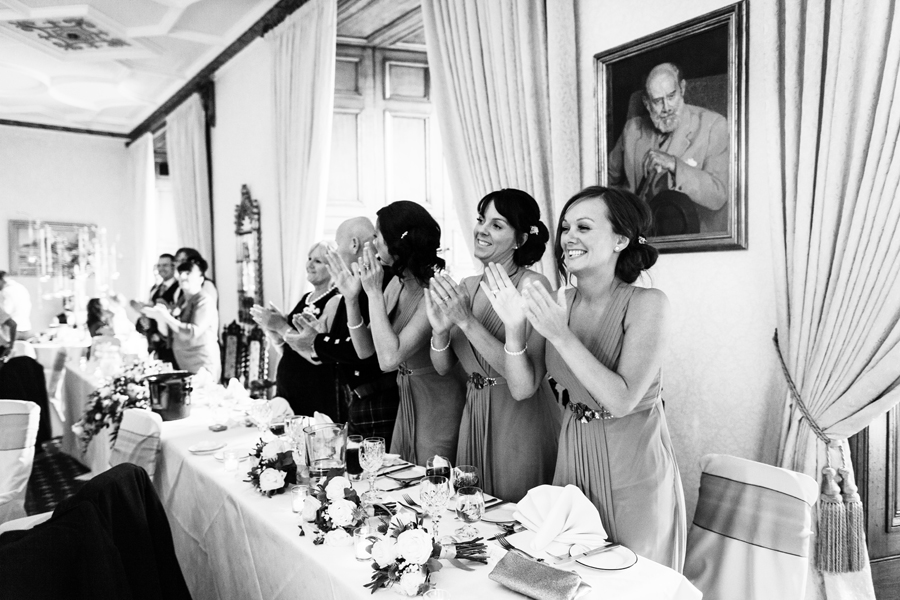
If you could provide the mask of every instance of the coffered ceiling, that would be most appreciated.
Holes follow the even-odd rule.
[[[277,4],[279,0],[0,0],[0,120],[127,134],[136,128]],[[425,49],[419,0],[338,0],[338,43]]]

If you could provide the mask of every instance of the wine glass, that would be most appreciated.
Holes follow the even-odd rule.
[[[305,447],[304,428],[308,422],[308,418],[303,416],[295,416],[288,419],[286,424],[287,432],[292,442],[292,448],[295,454],[295,461],[305,463]]]
[[[251,405],[249,411],[249,416],[256,426],[259,432],[263,432],[267,430],[272,416],[272,409],[268,400],[255,400]]]
[[[359,451],[364,438],[360,435],[349,435],[345,454],[346,472],[351,480],[359,480],[363,470],[360,464]]]
[[[451,493],[451,487],[447,476],[427,476],[421,481],[420,494],[421,503],[426,512],[433,522],[433,534],[435,539],[439,539],[438,531],[439,525],[442,514],[448,503]]]
[[[459,465],[453,469],[453,486],[458,494],[461,488],[468,487],[479,487],[480,483],[479,473],[477,467],[470,465]]]
[[[378,437],[373,437],[364,439],[359,449],[359,462],[364,471],[369,483],[369,490],[363,494],[362,499],[367,502],[373,503],[380,501],[380,497],[375,486],[375,481],[377,472],[383,464],[385,449],[385,439]]]
[[[456,530],[455,534],[462,540],[471,540],[478,536],[478,531],[472,524],[476,523],[481,520],[485,511],[484,497],[481,489],[473,486],[464,486],[457,489],[456,511],[457,517],[465,523],[462,527]]]

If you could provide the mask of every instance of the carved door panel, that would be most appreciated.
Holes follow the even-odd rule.
[[[861,494],[866,510],[867,541],[877,600],[900,600],[900,406],[896,406],[883,417],[877,420],[865,430],[851,439],[851,448]]]

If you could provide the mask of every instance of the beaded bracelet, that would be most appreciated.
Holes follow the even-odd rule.
[[[356,325],[352,325],[352,326],[348,324],[348,329],[350,330],[354,330],[358,329],[364,325],[365,323],[363,319],[361,319],[361,321]]]
[[[432,350],[436,352],[443,352],[447,350],[448,350],[451,345],[452,340],[448,340],[447,344],[442,348],[436,348],[434,344],[434,336],[432,336],[431,339],[430,344],[431,350]]]
[[[519,351],[514,352],[507,349],[506,345],[504,343],[504,351],[507,355],[514,356],[519,356],[525,353],[527,349],[527,342],[524,347]]]

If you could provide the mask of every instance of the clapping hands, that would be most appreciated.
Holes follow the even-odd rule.
[[[326,266],[329,273],[334,284],[342,295],[348,300],[355,300],[359,296],[362,286],[359,274],[359,266],[355,263],[351,263],[352,270],[344,261],[341,256],[332,250],[328,250],[326,254]]]
[[[362,286],[368,296],[382,293],[382,288],[384,273],[383,268],[371,244],[367,242],[364,246],[363,255],[359,260],[357,266],[357,271],[359,274]]]
[[[525,315],[530,324],[549,342],[557,345],[569,331],[568,324],[568,313],[565,295],[565,287],[560,287],[557,291],[555,297],[543,286],[533,281],[529,281],[523,288],[522,293]]]
[[[471,303],[468,293],[465,288],[457,284],[450,276],[443,272],[438,272],[431,278],[429,288],[426,294],[426,308],[434,313],[434,319],[429,315],[433,330],[439,333],[447,330],[453,324],[461,327],[472,318]]]
[[[286,317],[279,311],[273,307],[268,308],[258,305],[254,305],[250,310],[250,315],[257,324],[264,329],[277,333],[281,333],[288,324]]]
[[[526,319],[524,308],[523,299],[502,266],[494,263],[490,263],[485,267],[484,276],[479,285],[490,302],[494,310],[503,322],[506,329],[514,329],[524,326]]]

